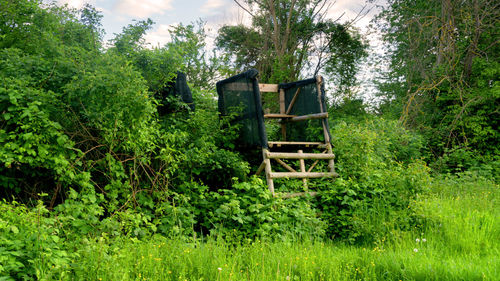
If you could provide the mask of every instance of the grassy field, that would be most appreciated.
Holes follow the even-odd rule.
[[[418,197],[411,207],[417,210],[418,217],[423,223],[423,228],[407,231],[396,231],[374,244],[367,246],[353,246],[335,242],[308,241],[294,242],[287,241],[273,242],[257,241],[249,245],[233,245],[223,241],[211,239],[203,241],[189,242],[155,237],[146,242],[127,240],[111,243],[105,241],[89,242],[79,254],[79,259],[74,262],[74,275],[69,278],[93,280],[500,280],[500,194],[498,185],[490,181],[471,177],[459,178],[454,177],[435,180],[431,191]],[[51,269],[43,274],[50,278]]]

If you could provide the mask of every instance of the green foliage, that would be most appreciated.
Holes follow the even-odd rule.
[[[182,62],[179,66],[178,70],[186,73],[187,79],[190,83],[200,89],[209,90],[214,88],[216,81],[223,79],[228,73],[232,73],[228,64],[227,59],[224,55],[218,54],[214,51],[210,54],[206,49],[206,44],[205,42],[207,37],[203,21],[199,21],[186,25],[180,24],[173,27],[169,31],[171,35],[171,42],[167,43],[165,47],[177,60]]]
[[[245,238],[276,239],[283,239],[291,237],[297,238],[315,236],[321,237],[324,232],[324,224],[316,216],[315,212],[305,199],[297,199],[286,200],[273,198],[261,180],[256,178],[249,182],[235,183],[231,189],[222,190],[221,193],[212,193],[213,198],[211,203],[212,209],[207,210],[206,217],[200,221],[210,222],[209,229],[213,228],[216,234],[224,236],[227,239],[236,239],[233,241],[244,241]]]
[[[377,252],[389,243],[400,243],[392,250],[400,256],[402,247],[412,253],[413,239],[407,238],[422,230],[440,236],[439,224],[451,225],[453,220],[437,209],[441,202],[429,194],[430,170],[424,163],[437,148],[444,152],[432,166],[441,173],[468,170],[462,178],[436,179],[448,193],[455,184],[476,190],[473,180],[490,187],[480,192],[497,192],[491,186],[498,177],[497,136],[495,111],[498,94],[498,65],[482,57],[473,57],[468,78],[472,89],[458,88],[449,81],[436,88],[435,104],[424,110],[436,112],[427,124],[435,128],[425,138],[404,128],[400,123],[370,116],[361,102],[348,95],[344,102],[329,109],[336,120],[332,133],[340,178],[334,181],[311,182],[309,187],[320,192],[317,198],[305,197],[286,199],[272,197],[261,179],[250,176],[250,165],[235,149],[239,130],[217,114],[213,85],[219,75],[229,72],[226,57],[209,56],[204,48],[206,35],[202,23],[176,26],[171,31],[173,40],[167,46],[147,49],[143,36],[153,23],[150,19],[129,25],[111,42],[115,45],[107,49],[102,48],[101,14],[88,5],[79,11],[47,5],[42,7],[38,1],[0,1],[0,196],[27,204],[0,202],[0,279],[76,279],[85,278],[138,279],[154,266],[130,251],[156,234],[178,241],[199,243],[198,237],[223,240],[224,254],[235,248],[251,254],[239,256],[234,263],[199,252],[203,259],[197,259],[186,252],[178,255],[194,261],[211,261],[212,268],[182,266],[174,256],[179,244],[161,252],[154,252],[173,273],[163,270],[162,277],[219,279],[228,278],[261,280],[265,277],[311,279],[371,278],[381,276],[417,278],[422,267],[414,266],[406,276],[398,271],[404,259],[377,267],[353,257],[378,258]],[[284,26],[271,27],[267,10],[255,16],[253,28],[224,27],[218,37],[222,48],[236,50],[236,62],[242,65],[260,64],[267,79],[284,81],[299,76],[309,51],[306,41],[329,35],[330,48],[325,71],[336,72],[344,94],[356,83],[357,60],[365,55],[363,40],[358,34],[332,22],[316,22],[306,1],[300,1],[291,14],[285,13],[292,1],[284,1],[276,15]],[[326,238],[337,237],[352,243],[375,244],[377,250],[370,254],[354,249],[349,262],[332,259],[334,252],[315,260],[308,250],[321,253],[321,244],[307,244],[309,248],[277,251],[294,241]],[[486,256],[498,256],[497,244],[482,241],[498,236],[495,220],[483,211],[465,231],[492,249]],[[186,111],[177,98],[169,95],[169,88],[178,70],[184,70],[192,83],[197,111]],[[478,244],[464,246],[466,240],[453,244],[453,227],[446,226],[441,244],[451,245],[453,255],[466,249],[480,256]],[[276,257],[262,272],[263,247],[277,247],[267,255]],[[300,189],[302,182],[276,182],[277,190]],[[283,45],[271,47],[273,38],[285,39],[287,16],[293,24]],[[121,264],[123,258],[134,268],[109,269],[109,264]],[[465,269],[446,276],[474,277],[478,277]],[[248,42],[271,30],[271,39]],[[439,140],[450,132],[454,133],[451,142],[445,145]],[[467,106],[457,106],[456,94],[463,94]],[[303,253],[310,259],[301,263],[290,261]],[[450,213],[462,205],[443,204]],[[482,162],[474,155],[489,149]],[[318,264],[318,271],[310,270],[312,260]],[[474,230],[482,221],[486,227],[480,231]],[[464,226],[470,218],[461,213]],[[262,247],[260,252],[252,248],[252,243]],[[435,126],[437,120],[443,120],[443,125]],[[231,263],[228,267],[214,262]],[[365,273],[353,270],[362,267]],[[241,42],[247,49],[237,47]],[[465,201],[472,205],[472,197]]]
[[[57,272],[62,277],[67,276],[71,268],[71,262],[77,255],[69,251],[64,247],[65,239],[59,232],[57,219],[49,215],[49,211],[44,207],[42,202],[38,202],[36,209],[30,210],[16,202],[8,203],[1,201],[0,204],[0,277],[4,280],[25,280],[45,278],[46,280],[50,280],[52,274]]]
[[[128,146],[139,144],[124,141],[128,139],[139,139],[134,134],[145,134],[145,129],[150,123],[151,117],[154,112],[153,102],[147,94],[145,84],[139,73],[118,57],[111,55],[104,55],[99,62],[80,72],[71,79],[73,80],[64,86],[64,95],[66,102],[81,119],[86,121],[85,126],[91,127],[100,131],[104,140],[112,147],[121,145]]]
[[[1,127],[0,132],[0,142],[1,146],[0,157],[2,174],[0,177],[2,186],[18,193],[28,191],[32,187],[19,184],[18,173],[35,174],[39,171],[50,175],[57,181],[62,181],[68,183],[78,183],[83,184],[87,183],[87,175],[79,171],[75,165],[79,165],[77,158],[82,152],[74,148],[74,143],[63,132],[62,127],[58,122],[52,121],[43,106],[45,101],[52,93],[30,87],[24,82],[18,79],[6,78],[0,82],[0,109],[3,113],[0,120]],[[4,191],[7,195],[10,191]]]
[[[331,79],[337,87],[338,95],[349,95],[352,88],[356,83],[355,75],[358,70],[358,66],[362,58],[366,56],[365,50],[367,46],[360,34],[347,23],[343,24],[327,19],[328,7],[327,1],[322,0],[302,1],[256,1],[249,0],[242,1],[241,5],[247,6],[252,20],[251,28],[243,25],[225,26],[219,29],[216,44],[218,48],[224,51],[232,60],[234,67],[240,71],[255,67],[259,72],[261,81],[268,83],[280,83],[296,81],[303,77],[308,77],[322,73]]]
[[[411,205],[417,216],[428,222],[425,226],[405,232],[394,231],[373,245],[355,246],[329,241],[307,240],[299,242],[287,239],[275,241],[258,240],[240,245],[213,238],[193,239],[187,241],[156,236],[144,241],[124,239],[113,242],[102,239],[84,244],[74,264],[74,279],[133,280],[140,278],[157,280],[322,280],[496,280],[498,275],[500,246],[498,239],[500,224],[498,220],[500,188],[494,182],[473,174],[463,174],[459,177],[437,178],[427,192],[415,198]]]
[[[499,29],[498,20],[499,12],[491,1],[473,0],[458,2],[444,0],[440,1],[389,1],[377,17],[378,29],[382,30],[384,39],[388,45],[384,59],[390,62],[390,67],[382,76],[379,83],[382,96],[386,102],[382,110],[400,118],[406,126],[417,129],[428,139],[433,155],[436,159],[452,151],[465,150],[477,154],[494,156],[499,154],[498,116],[499,100],[499,49],[496,39]],[[465,162],[459,165],[467,166]]]
[[[430,181],[429,171],[424,162],[420,160],[423,143],[421,137],[406,130],[395,121],[389,121],[381,119],[375,119],[356,124],[340,123],[333,128],[332,133],[335,150],[337,156],[336,169],[340,176],[332,183],[321,183],[317,186],[323,190],[317,206],[323,211],[322,217],[328,224],[328,235],[337,236],[350,242],[369,242],[381,239],[394,229],[407,229],[413,226],[412,215],[412,210],[408,208],[411,202],[419,192],[425,191]]]

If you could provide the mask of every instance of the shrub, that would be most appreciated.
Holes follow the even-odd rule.
[[[2,201],[0,203],[0,276],[20,280],[27,280],[44,277],[49,277],[57,272],[61,277],[70,272],[70,261],[75,258],[75,254],[71,253],[66,250],[64,237],[61,235],[58,228],[54,227],[57,223],[57,219],[50,216],[48,211],[40,201],[35,209],[31,210],[15,202],[9,203]]]
[[[404,129],[394,121],[389,121],[382,119],[375,119],[359,124],[349,124],[342,122],[333,128],[332,134],[337,158],[336,167],[340,177],[331,183],[324,182],[318,185],[323,191],[318,199],[318,206],[322,211],[322,217],[328,224],[328,234],[332,237],[338,236],[351,242],[369,242],[385,236],[393,229],[406,229],[413,225],[411,219],[412,210],[408,208],[411,201],[416,195],[427,187],[430,180],[429,170],[423,161],[419,160],[423,144],[420,137]]]

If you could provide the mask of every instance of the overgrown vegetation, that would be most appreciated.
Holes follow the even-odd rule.
[[[219,55],[206,51],[203,23],[179,25],[171,30],[172,41],[161,47],[149,48],[142,37],[154,23],[149,19],[128,25],[104,48],[100,13],[88,4],[78,11],[32,1],[0,0],[0,280],[56,279],[257,280],[326,280],[379,279],[492,280],[500,275],[499,210],[498,116],[497,46],[491,45],[499,25],[488,20],[492,14],[483,15],[486,24],[468,46],[452,40],[453,36],[438,27],[418,29],[419,34],[442,33],[442,54],[432,54],[429,37],[420,37],[418,49],[405,49],[404,24],[423,18],[430,9],[439,14],[439,7],[415,6],[419,13],[409,14],[407,2],[390,2],[379,16],[394,52],[390,53],[393,64],[386,83],[380,84],[380,93],[386,97],[377,114],[367,111],[362,101],[352,98],[359,58],[366,56],[366,44],[349,23],[322,21],[323,1],[246,1],[255,11],[252,28],[227,26],[218,33]],[[334,97],[342,97],[343,102],[328,104],[338,178],[311,181],[308,187],[319,195],[286,199],[271,196],[263,179],[252,175],[255,169],[243,154],[234,150],[239,128],[217,114],[214,83],[240,67],[258,66],[268,81],[301,78],[306,72],[305,54],[313,41],[325,36],[328,40],[316,70],[339,84]],[[196,112],[171,93],[171,88],[178,71],[186,72],[196,104]],[[410,60],[397,64],[411,50],[414,58],[435,61],[431,77],[410,77],[407,70],[431,64]],[[461,11],[473,15],[489,7],[490,1],[469,1]],[[301,191],[302,182],[276,180],[277,191]],[[453,22],[459,33],[472,27],[473,17]],[[453,5],[443,0],[444,17],[458,17]],[[267,29],[276,42],[242,40],[261,36]],[[269,16],[289,25],[275,27]],[[442,78],[446,81],[428,88],[428,83]],[[461,62],[463,67],[453,68],[450,61]],[[446,48],[456,46],[457,57]],[[251,55],[257,50],[263,57]]]

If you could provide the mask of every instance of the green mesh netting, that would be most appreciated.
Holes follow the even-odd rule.
[[[267,147],[267,137],[264,122],[261,97],[256,77],[259,73],[253,69],[248,71],[218,82],[216,86],[219,97],[218,103],[220,112],[223,116],[234,115],[234,122],[240,125],[239,139],[242,144],[253,146]],[[296,93],[300,87],[300,91],[292,108],[289,114],[300,116],[319,113],[326,112],[325,95],[323,85],[318,89],[316,78],[289,83],[280,84],[278,88],[285,90],[285,104],[287,109]],[[325,142],[323,127],[324,125],[329,133],[329,128],[327,119],[317,119],[297,122],[286,122],[286,141],[312,141]],[[279,101],[277,105],[279,109]]]
[[[300,88],[297,98],[289,114],[299,116],[326,112],[325,95],[323,86],[318,90],[316,77],[315,78],[279,85],[279,89],[285,90],[285,105],[287,110],[298,89]],[[317,141],[324,142],[323,123],[324,123],[329,133],[329,128],[327,119],[317,119],[298,122],[288,122],[286,125],[286,135],[287,141]]]
[[[234,122],[240,125],[239,138],[240,142],[245,145],[267,147],[267,137],[264,127],[263,114],[258,85],[256,77],[258,72],[252,69],[248,71],[221,81],[216,84],[217,90],[219,97],[218,103],[219,107],[219,111],[223,116],[234,115]]]

